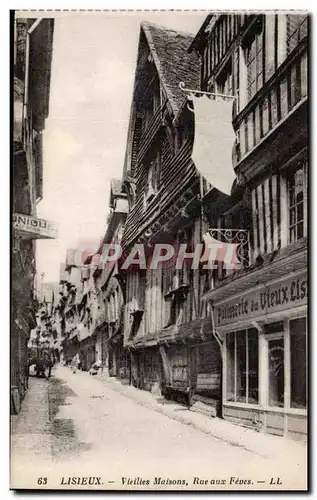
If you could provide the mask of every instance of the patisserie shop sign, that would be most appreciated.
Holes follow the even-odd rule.
[[[221,303],[215,304],[215,317],[217,326],[221,326],[246,319],[251,319],[268,314],[307,304],[308,289],[307,276],[305,272],[303,275],[285,279],[275,283],[251,290],[237,298],[226,301]]]

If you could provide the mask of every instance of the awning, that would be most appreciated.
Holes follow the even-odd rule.
[[[265,255],[263,264],[260,266],[254,264],[251,268],[243,269],[221,281],[217,287],[210,290],[202,295],[202,300],[211,300],[215,303],[226,299],[232,296],[235,296],[253,288],[267,283],[273,280],[278,280],[289,275],[293,272],[307,269],[307,240],[303,239],[290,246],[286,247],[279,251],[274,261],[271,254]]]
[[[228,101],[221,98],[214,100],[204,96],[198,98],[193,96],[192,98],[194,107],[195,121],[195,135],[192,155],[192,159],[198,171],[213,187],[230,196],[233,182],[236,177],[234,171],[232,162],[233,148],[235,139],[235,135],[232,123],[232,115],[233,99]]]

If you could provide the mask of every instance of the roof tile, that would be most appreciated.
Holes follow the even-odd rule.
[[[198,56],[194,53],[188,53],[188,49],[192,42],[194,37],[192,35],[178,32],[164,27],[148,23],[142,22],[142,28],[148,41],[159,76],[164,87],[175,116],[179,113],[186,99],[186,94],[179,88],[179,84],[182,80],[188,88],[199,88],[200,72],[200,66]]]

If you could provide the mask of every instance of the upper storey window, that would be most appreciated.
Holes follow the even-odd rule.
[[[307,167],[306,163],[295,170],[290,172],[288,178],[288,191],[289,213],[289,239],[290,243],[298,240],[307,235],[307,229],[306,225],[307,217],[307,188],[306,186],[307,182],[306,173]]]
[[[286,44],[287,54],[290,54],[295,47],[296,47],[300,40],[307,36],[308,26],[308,19],[307,15],[290,14],[292,15],[286,15],[287,19],[286,38]]]
[[[265,56],[264,43],[264,23],[261,16],[254,24],[244,38],[242,44],[247,76],[247,97],[249,101],[263,85],[264,81]]]
[[[155,197],[159,190],[160,186],[161,161],[161,152],[159,149],[156,154],[152,160],[148,165],[147,176],[147,182],[145,196],[145,204],[146,204]]]
[[[217,66],[221,64],[222,61],[232,46],[234,40],[245,26],[251,16],[247,15],[241,15],[234,14],[230,15],[221,15],[216,21],[213,17],[209,24],[205,29],[206,37],[204,46],[201,52],[202,59],[201,72],[201,84],[203,89],[207,88],[212,73],[215,69],[217,72]]]
[[[160,86],[159,78],[156,74],[149,84],[147,88],[143,97],[144,106],[143,111],[143,130],[146,130],[152,118],[155,114],[159,108],[161,103]]]
[[[233,93],[233,79],[232,62],[232,58],[230,58],[223,71],[221,72],[216,81],[217,85],[217,92],[226,95],[232,95]]]

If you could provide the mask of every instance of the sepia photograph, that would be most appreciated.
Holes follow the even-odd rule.
[[[177,10],[11,11],[10,15],[11,167],[10,440],[10,490],[167,491],[198,492],[307,491],[308,487],[308,240],[308,53],[311,18],[307,11]]]

